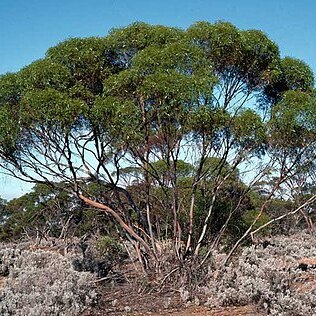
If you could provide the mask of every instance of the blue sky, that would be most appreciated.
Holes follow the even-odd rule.
[[[205,20],[212,22],[223,20],[231,22],[241,29],[260,29],[279,45],[282,56],[291,56],[302,59],[309,64],[316,74],[316,2],[312,0],[272,0],[258,1],[240,0],[236,1],[230,0],[221,1],[217,0],[162,0],[158,1],[144,0],[23,0],[0,0],[0,74],[17,71],[22,67],[43,56],[48,48],[67,38],[72,37],[103,36],[113,27],[125,26],[136,21],[142,21],[154,24],[160,24],[185,28],[197,21]],[[0,176],[0,196],[9,199],[27,192],[29,187],[9,178],[5,178]]]

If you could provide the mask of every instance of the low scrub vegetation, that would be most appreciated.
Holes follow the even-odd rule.
[[[164,272],[154,280],[155,285],[151,284],[148,278],[144,286],[145,278],[129,280],[131,287],[141,289],[142,293],[159,290],[166,285],[170,288],[178,288],[180,297],[184,305],[195,304],[204,304],[211,307],[255,305],[266,315],[292,316],[312,316],[316,314],[316,251],[315,236],[307,232],[295,234],[291,236],[277,236],[270,238],[266,238],[259,243],[243,248],[229,265],[223,266],[225,255],[215,251],[212,255],[206,270],[198,270],[203,273],[197,276],[198,268],[188,266],[171,270],[171,262],[169,268],[169,273]],[[100,290],[108,288],[106,283],[100,283],[95,281],[105,279],[99,264],[100,253],[96,252],[101,247],[103,251],[122,251],[116,244],[112,250],[107,247],[111,244],[108,237],[103,237],[90,244],[84,253],[74,249],[66,256],[61,255],[47,246],[31,250],[28,243],[15,244],[3,244],[0,253],[0,274],[4,282],[0,288],[0,315],[39,315],[63,315],[67,316],[80,315],[87,309],[98,307]],[[124,255],[120,260],[120,265],[130,264],[130,260]],[[76,269],[75,262],[86,263],[86,268]],[[126,282],[122,271],[120,282]],[[115,267],[116,263],[108,262],[108,266]],[[187,278],[191,269],[191,280]],[[109,275],[108,280],[116,280]],[[117,306],[119,311],[125,306]],[[101,284],[96,289],[96,283]]]
[[[95,278],[92,273],[84,272],[77,272],[73,270],[70,260],[56,252],[44,250],[21,250],[18,246],[12,247],[1,244],[2,248],[0,251],[0,274],[5,280],[0,289],[0,314],[4,316],[14,315],[19,316],[32,315],[32,316],[55,315],[62,315],[67,316],[80,315],[84,309],[97,303],[97,293],[91,283]]]
[[[316,315],[316,273],[315,266],[311,264],[312,260],[306,260],[315,257],[316,250],[315,237],[308,234],[301,233],[286,237],[282,236],[275,237],[264,243],[244,248],[236,260],[224,269],[217,278],[213,278],[207,288],[210,291],[209,296],[209,303],[222,306],[235,305],[259,304],[270,315],[286,316],[293,315]],[[315,258],[313,263],[316,264]]]

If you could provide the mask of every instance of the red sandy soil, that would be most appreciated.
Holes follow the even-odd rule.
[[[167,289],[159,293],[156,292],[148,293],[148,291],[141,293],[137,293],[137,289],[133,288],[132,284],[125,284],[120,286],[114,286],[111,288],[104,289],[101,298],[101,303],[99,307],[86,312],[83,316],[99,316],[103,315],[112,316],[192,316],[265,316],[265,314],[259,311],[256,306],[249,305],[249,306],[223,308],[215,309],[204,305],[207,298],[200,297],[200,306],[196,306],[192,303],[188,306],[182,302],[178,291],[174,291]],[[169,302],[167,307],[165,302]]]
[[[262,316],[265,315],[257,311],[256,307],[252,306],[244,306],[242,307],[237,307],[217,309],[212,309],[205,307],[189,307],[184,309],[180,311],[169,310],[167,311],[163,311],[155,313],[150,312],[144,313],[133,313],[129,315],[138,316],[171,316],[169,315],[176,316]]]

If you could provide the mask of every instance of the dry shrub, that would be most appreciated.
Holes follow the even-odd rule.
[[[308,234],[302,233],[288,237],[279,236],[272,239],[266,244],[267,246],[259,245],[248,247],[244,249],[236,262],[231,264],[225,268],[219,279],[213,279],[209,286],[209,303],[222,306],[229,305],[243,305],[255,303],[260,305],[267,311],[268,315],[288,316],[293,315],[311,316],[316,314],[316,285],[302,288],[297,284],[307,279],[315,281],[316,275],[316,269],[310,269],[306,272],[299,269],[299,263],[301,258],[312,258],[316,256],[316,248],[315,237]]]
[[[7,278],[0,291],[0,315],[10,315],[23,316],[28,315],[37,316],[60,315],[69,316],[80,315],[85,308],[96,303],[97,295],[95,291],[90,285],[94,278],[93,274],[82,272],[80,273],[73,270],[70,261],[66,258],[55,252],[40,250],[32,251],[15,248],[4,248],[0,250],[0,273]]]

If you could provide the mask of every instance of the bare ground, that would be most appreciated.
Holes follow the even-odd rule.
[[[135,313],[130,315],[137,316],[144,316],[148,315],[155,316],[166,316],[170,315],[177,316],[234,316],[232,315],[239,316],[262,316],[265,314],[260,313],[255,306],[245,306],[241,307],[224,308],[218,309],[212,309],[205,307],[188,307],[181,310],[173,310],[163,311],[155,313],[150,312],[144,313]]]
[[[171,289],[164,289],[164,291],[159,292],[147,292],[137,293],[137,289],[131,284],[118,285],[111,288],[104,289],[101,299],[101,303],[99,307],[86,312],[83,316],[98,316],[102,315],[115,316],[120,316],[124,315],[129,316],[206,316],[265,316],[265,314],[259,311],[257,307],[251,305],[247,306],[213,309],[205,305],[207,299],[200,296],[198,302],[199,306],[196,306],[197,301],[187,304],[183,303],[180,298],[179,292]]]

